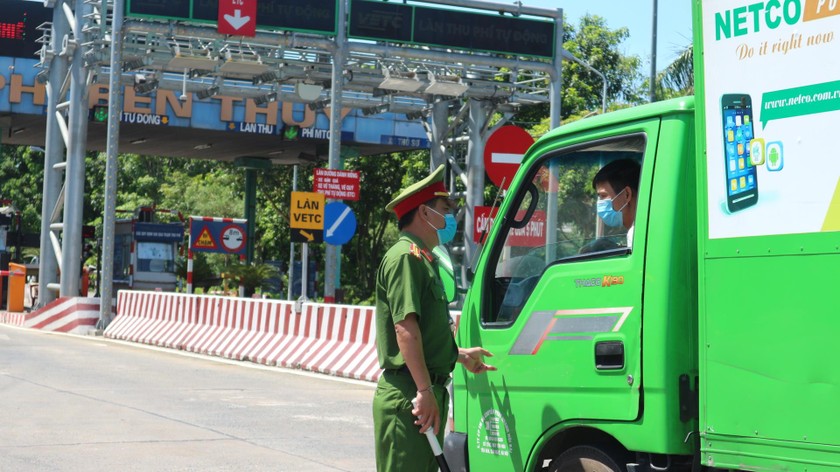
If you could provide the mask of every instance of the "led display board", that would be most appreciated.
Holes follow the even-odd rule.
[[[41,45],[35,41],[41,36],[41,32],[37,30],[38,26],[51,20],[53,10],[44,7],[43,3],[17,0],[0,0],[0,10],[2,14],[0,18],[0,55],[9,57],[32,58],[41,50]]]

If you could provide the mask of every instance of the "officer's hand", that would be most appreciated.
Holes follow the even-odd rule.
[[[431,390],[426,390],[421,392],[418,391],[415,400],[415,407],[411,413],[418,419],[413,423],[420,426],[420,433],[425,433],[428,428],[432,427],[437,436],[440,426],[440,414],[434,394]]]
[[[478,374],[488,371],[495,371],[498,369],[494,366],[484,363],[483,356],[492,357],[493,355],[488,351],[480,347],[473,347],[471,348],[463,348],[459,349],[459,360],[469,372]]]

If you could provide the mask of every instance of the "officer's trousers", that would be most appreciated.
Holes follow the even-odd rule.
[[[417,419],[411,414],[412,406],[411,401],[416,395],[416,387],[410,374],[385,370],[379,380],[373,402],[373,413],[377,472],[434,472],[439,469],[425,434],[420,434],[418,426],[413,423]],[[443,385],[433,385],[433,389],[440,413],[440,427],[438,435],[439,444],[443,445],[444,430],[447,424],[448,406],[448,392]]]

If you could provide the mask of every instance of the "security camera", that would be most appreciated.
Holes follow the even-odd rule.
[[[179,96],[179,100],[182,101],[187,101],[188,99],[188,95],[186,94],[182,94]]]

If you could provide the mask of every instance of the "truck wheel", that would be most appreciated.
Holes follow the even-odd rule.
[[[624,472],[625,468],[617,464],[608,454],[597,448],[589,446],[575,446],[565,451],[553,460],[549,468],[549,472]]]

